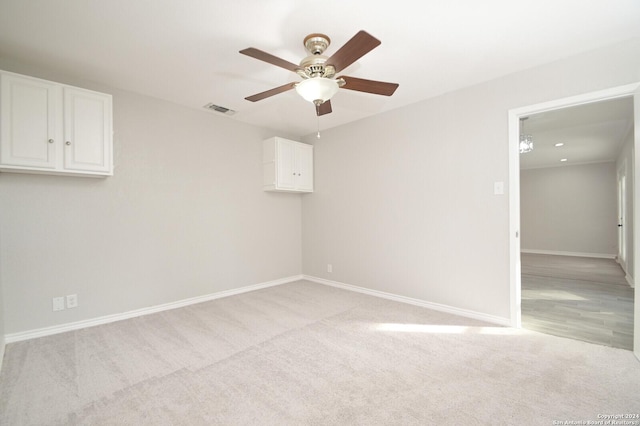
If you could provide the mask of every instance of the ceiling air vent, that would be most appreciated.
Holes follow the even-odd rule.
[[[213,104],[214,103],[209,103],[204,106],[205,109],[216,112],[222,113],[226,115],[231,115],[235,114],[236,111],[232,110],[228,108]]]

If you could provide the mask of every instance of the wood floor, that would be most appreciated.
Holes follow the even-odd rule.
[[[633,317],[634,289],[629,286],[625,279],[625,273],[614,260],[608,259],[532,254],[523,253],[521,257],[522,271],[522,328],[618,348],[633,350]]]

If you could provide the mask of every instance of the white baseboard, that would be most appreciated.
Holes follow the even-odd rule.
[[[305,275],[297,275],[289,277],[262,283],[191,298],[169,303],[111,315],[54,326],[5,335],[5,344],[32,339],[114,322],[178,308],[217,299],[284,284],[304,279],[313,282],[386,299],[462,316],[504,326],[511,326],[510,319],[436,303],[426,301],[365,288],[343,283]],[[4,354],[4,345],[0,345],[0,355]]]
[[[413,305],[474,319],[485,321],[491,323],[509,327],[513,324],[510,319],[491,315],[484,313],[458,308],[447,305],[440,304],[393,294],[380,291],[329,280],[312,276],[303,275],[303,279],[317,283],[352,291],[399,302]]]
[[[565,256],[582,257],[597,258],[612,259],[616,259],[616,254],[586,253],[577,252],[555,251],[545,250],[525,249],[521,249],[521,253],[537,254],[554,255]]]
[[[5,344],[32,339],[80,329],[104,324],[174,309],[203,302],[231,296],[296,281],[303,279],[303,275],[298,275],[276,280],[243,287],[190,298],[168,303],[116,314],[49,327],[9,334],[5,335]],[[4,345],[2,348],[4,353]]]

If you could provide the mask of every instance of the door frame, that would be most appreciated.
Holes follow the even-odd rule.
[[[627,176],[627,161],[625,161],[616,169],[617,196],[618,244],[617,262],[622,266],[628,280],[629,275],[627,271],[628,266],[627,261],[627,239],[626,235],[627,209],[627,186],[626,182]]]
[[[510,318],[512,327],[521,328],[521,291],[520,234],[520,174],[519,143],[519,121],[521,117],[564,108],[630,96],[634,98],[634,114],[637,126],[640,101],[640,82],[635,83],[550,101],[512,109],[508,111],[509,170],[510,250]],[[633,217],[634,227],[633,244],[634,268],[640,268],[640,210],[639,206],[640,198],[640,174],[635,171],[635,156],[640,157],[640,130],[636,130],[634,141],[634,160],[631,166],[633,177]],[[640,360],[640,319],[637,314],[634,323],[634,353]],[[636,293],[635,312],[639,311],[639,295]],[[634,276],[639,275],[634,272]]]

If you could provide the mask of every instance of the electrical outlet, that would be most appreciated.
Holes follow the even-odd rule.
[[[67,295],[66,298],[67,308],[74,308],[78,306],[78,299],[76,294],[71,294],[73,295]]]
[[[328,273],[332,273],[332,264],[327,264],[327,271]]]
[[[53,311],[57,311],[64,310],[65,308],[64,297],[54,297],[52,300]]]

